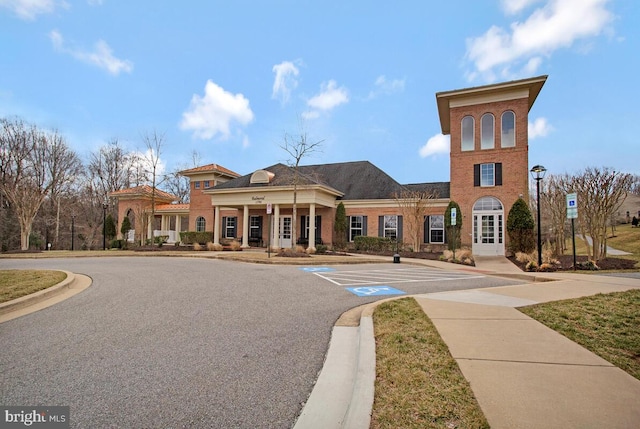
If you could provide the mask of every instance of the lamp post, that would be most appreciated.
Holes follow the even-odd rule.
[[[71,250],[74,251],[74,245],[75,227],[75,215],[74,213],[71,217],[72,221],[71,232]]]
[[[103,250],[106,250],[106,213],[108,206],[108,204],[106,200],[103,203]]]
[[[536,165],[530,170],[532,177],[536,180],[537,194],[537,238],[538,260],[538,269],[542,264],[542,259],[541,236],[541,215],[540,192],[540,181],[543,179],[546,172],[547,171],[545,167],[540,165]]]

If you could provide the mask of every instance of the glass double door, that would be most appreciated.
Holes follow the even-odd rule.
[[[473,218],[473,254],[490,256],[495,255],[504,255],[503,213],[474,213]]]

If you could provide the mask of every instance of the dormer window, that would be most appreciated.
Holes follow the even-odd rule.
[[[250,179],[250,183],[253,184],[267,184],[271,182],[271,181],[275,176],[275,174],[271,172],[264,170],[256,170],[252,175]]]

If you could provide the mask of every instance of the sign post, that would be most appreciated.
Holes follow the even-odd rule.
[[[453,240],[452,244],[453,254],[453,258],[455,262],[455,251],[457,242],[456,239],[456,230],[455,226],[457,225],[457,208],[452,206],[451,211],[451,216],[450,214],[451,221]]]
[[[267,206],[266,210],[268,217],[268,222],[269,226],[268,231],[268,238],[267,242],[268,246],[268,258],[270,258],[271,243],[272,227],[272,221],[271,217],[272,211],[272,204],[267,202]]]
[[[577,263],[576,260],[575,234],[575,220],[578,216],[577,193],[571,193],[566,195],[567,211],[567,218],[571,219],[572,237],[573,259],[573,269],[575,272]]]

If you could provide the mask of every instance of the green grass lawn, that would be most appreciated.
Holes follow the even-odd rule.
[[[376,343],[376,371],[375,394],[371,428],[447,428],[489,428],[488,424],[467,381],[431,321],[412,297],[387,302],[378,306],[373,315]]]
[[[12,300],[38,291],[52,286],[62,281],[66,278],[66,274],[60,271],[46,270],[0,270],[0,303]]]
[[[603,294],[575,299],[552,302],[521,308],[522,312],[546,325],[632,375],[640,380],[640,290],[636,289],[631,291],[607,294]]]

